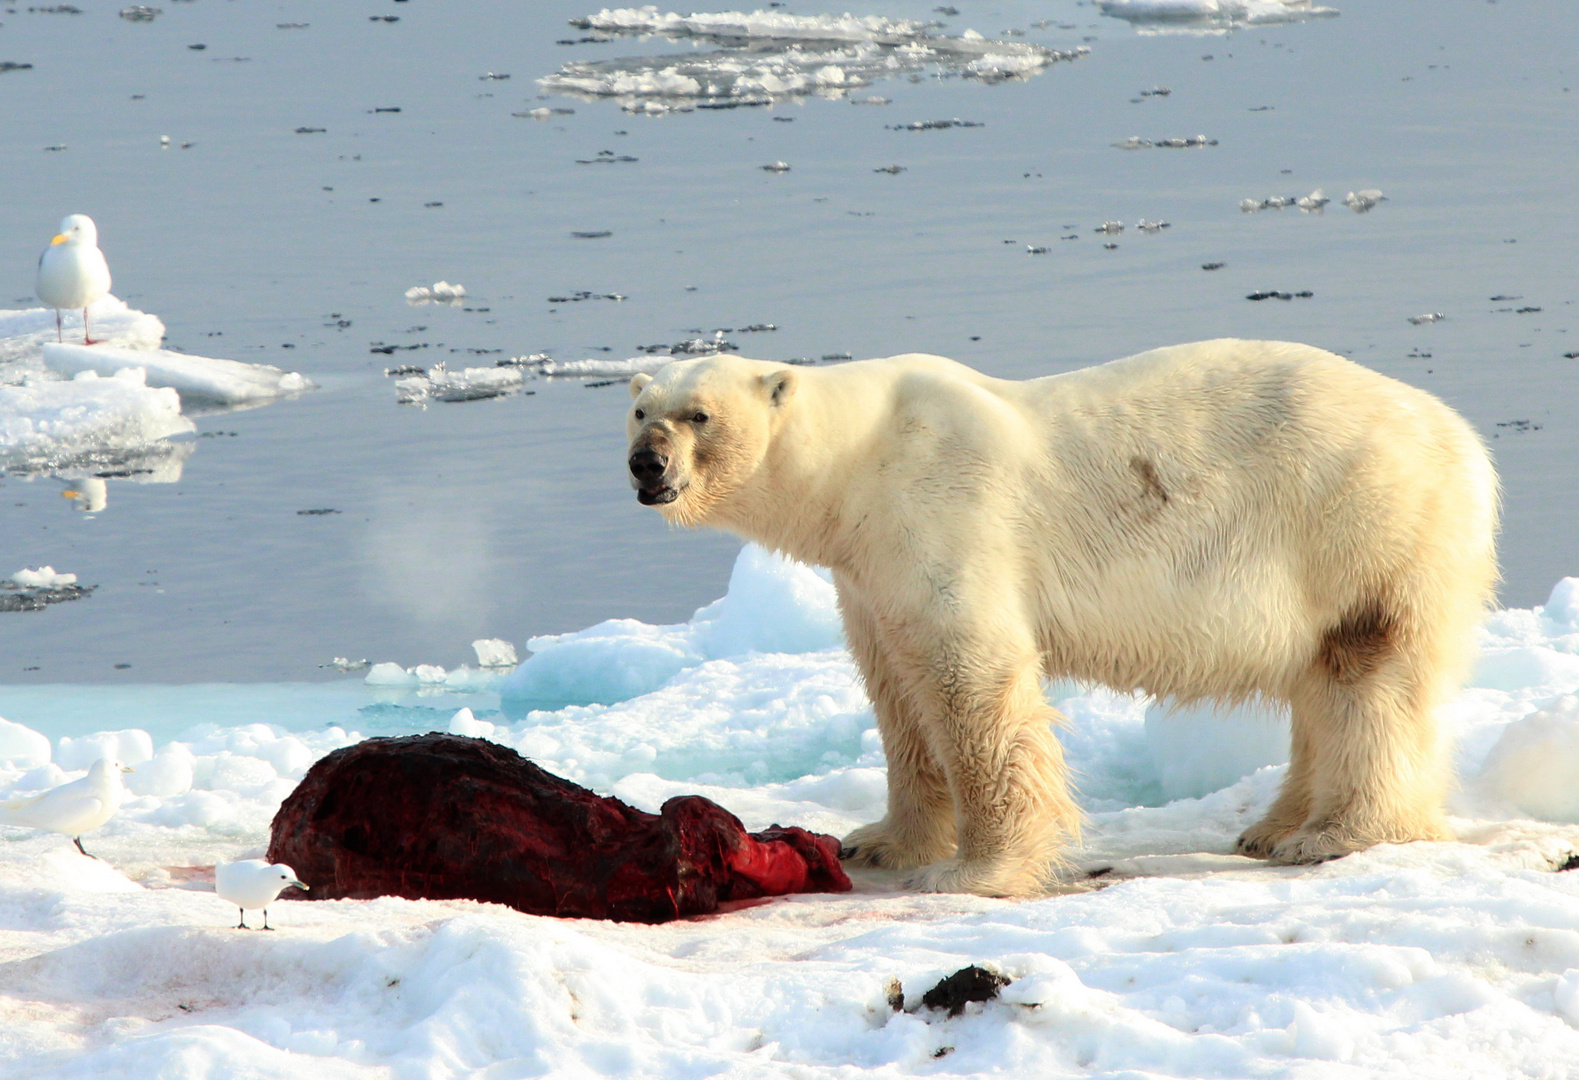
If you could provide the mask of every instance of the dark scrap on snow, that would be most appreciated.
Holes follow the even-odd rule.
[[[992,1001],[997,998],[1002,987],[1009,985],[1012,980],[1005,976],[972,964],[955,972],[942,980],[924,994],[922,1000],[923,1007],[930,1009],[946,1009],[949,1017],[960,1016],[967,1003]]]

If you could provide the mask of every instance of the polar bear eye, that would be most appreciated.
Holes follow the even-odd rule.
[[[707,422],[709,418],[705,412],[696,412],[691,419],[693,423],[700,424]]]
[[[640,409],[636,409],[634,412],[634,416],[636,420],[641,420],[645,418],[645,414],[644,410]]]

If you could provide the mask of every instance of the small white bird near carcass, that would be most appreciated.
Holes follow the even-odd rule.
[[[263,930],[273,930],[267,923],[267,906],[274,901],[285,888],[293,886],[307,891],[309,886],[298,879],[293,869],[285,864],[270,864],[260,859],[250,859],[215,866],[216,893],[222,898],[238,906],[241,913],[237,929],[251,929],[245,922],[245,911],[263,910]]]
[[[0,805],[0,822],[11,825],[47,830],[71,837],[79,850],[88,856],[80,836],[103,826],[118,810],[127,795],[121,780],[121,773],[133,770],[107,758],[101,758],[90,767],[86,777],[57,786],[37,796]]]
[[[93,303],[107,294],[111,286],[111,276],[104,256],[97,246],[96,224],[87,215],[71,214],[61,221],[60,230],[39,258],[35,292],[46,305],[57,310],[57,340],[63,340],[62,311],[82,309],[84,319],[84,345],[96,344],[89,333],[87,308]]]

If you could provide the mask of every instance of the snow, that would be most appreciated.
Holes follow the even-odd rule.
[[[1073,867],[1102,873],[1087,885],[1029,902],[903,893],[885,873],[861,871],[850,895],[788,897],[659,927],[538,918],[472,902],[280,901],[269,909],[273,934],[234,931],[235,912],[212,892],[214,863],[262,856],[273,811],[317,757],[368,735],[435,729],[500,741],[558,773],[651,811],[673,794],[697,792],[721,802],[755,830],[777,821],[840,833],[882,815],[886,774],[873,715],[841,640],[833,589],[825,574],[749,547],[738,558],[726,595],[682,623],[656,627],[625,619],[528,642],[531,653],[515,672],[379,663],[363,682],[245,687],[12,687],[0,693],[0,799],[26,796],[75,778],[102,753],[134,763],[126,805],[86,843],[104,862],[82,858],[63,837],[0,828],[0,1076],[99,1077],[794,1076],[881,1075],[1483,1077],[1566,1075],[1579,1050],[1579,876],[1553,872],[1579,845],[1579,577],[1560,581],[1543,607],[1492,612],[1480,632],[1481,661],[1442,717],[1461,779],[1449,806],[1458,841],[1381,847],[1316,867],[1274,868],[1230,854],[1236,834],[1270,805],[1285,766],[1287,722],[1271,709],[1182,709],[1105,689],[1057,682],[1047,695],[1069,719],[1062,736],[1089,820]],[[921,995],[944,975],[975,962],[1012,978],[999,999],[950,1018],[921,1007]],[[483,638],[475,650],[484,665],[512,643]],[[888,1006],[892,979],[900,983],[903,1009]]]
[[[42,347],[43,361],[50,369],[68,377],[87,371],[110,377],[123,369],[142,369],[147,385],[173,388],[184,398],[227,405],[258,403],[311,388],[311,383],[300,374],[265,365],[198,356],[159,349],[131,349],[100,345],[90,346],[48,343]]]

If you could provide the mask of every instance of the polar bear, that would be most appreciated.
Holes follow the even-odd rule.
[[[678,525],[720,527],[802,561],[831,568],[849,644],[873,703],[888,764],[887,816],[844,840],[851,863],[909,870],[907,885],[925,890],[1020,896],[1044,890],[1080,829],[1043,681],[1063,676],[1180,700],[1283,701],[1292,711],[1292,761],[1271,810],[1238,839],[1238,851],[1280,863],[1315,863],[1378,843],[1447,838],[1440,806],[1447,776],[1433,711],[1454,686],[1494,587],[1498,484],[1484,444],[1464,420],[1433,396],[1309,345],[1224,339],[1163,348],[1082,370],[1024,381],[994,379],[944,357],[911,354],[813,369],[723,355],[675,362],[631,381],[628,469],[639,500]]]

